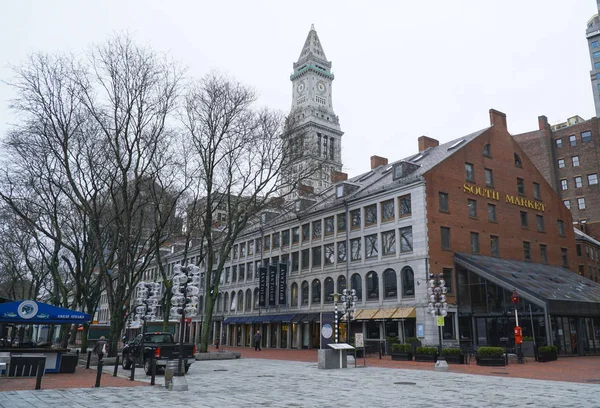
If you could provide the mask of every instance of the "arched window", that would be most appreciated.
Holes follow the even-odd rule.
[[[201,314],[203,313],[204,302],[204,298],[203,296],[199,296],[198,312]],[[217,304],[217,309],[219,306],[217,302]],[[219,300],[218,298],[217,301]]]
[[[384,283],[384,298],[388,299],[393,298],[397,298],[397,279],[395,271],[392,269],[387,269],[384,273],[383,277]]]
[[[291,286],[291,296],[290,303],[291,307],[298,307],[298,284],[294,282]]]
[[[403,296],[414,297],[414,275],[413,270],[409,267],[405,267],[402,271],[402,284]]]
[[[237,301],[237,293],[234,291],[232,291],[230,297],[230,305],[227,305],[227,306],[232,312],[236,311]]]
[[[366,274],[366,279],[367,301],[379,301],[379,286],[378,275],[375,271],[371,271]]]
[[[246,309],[245,307],[246,312],[248,312],[252,310],[252,293],[251,289],[247,289],[246,292]]]
[[[237,305],[237,311],[242,312],[243,310],[244,303],[243,300],[244,295],[242,290],[239,290],[238,294]]]
[[[354,289],[359,302],[360,301],[362,300],[362,287],[361,276],[358,274],[354,274],[351,279],[351,285],[350,289]]]
[[[255,310],[259,308],[259,290],[257,287],[254,291],[254,308]]]
[[[343,290],[346,289],[346,280],[345,276],[341,275],[340,275],[337,280],[337,292],[339,293],[343,293]]]
[[[309,293],[309,286],[307,281],[303,281],[305,282],[302,282],[301,291],[301,300],[302,298],[301,304],[304,305],[308,305]]]
[[[321,302],[321,285],[320,280],[316,279],[312,281],[312,291],[311,304],[320,304]]]
[[[228,306],[229,302],[229,294],[225,292],[224,297],[223,310],[226,314],[229,310]]]
[[[329,277],[325,279],[324,284],[324,293],[325,297],[324,302],[327,303],[332,303],[333,301],[334,285],[333,278]]]
[[[521,159],[517,153],[514,153],[514,158],[515,166],[520,168],[524,167],[523,166]]]

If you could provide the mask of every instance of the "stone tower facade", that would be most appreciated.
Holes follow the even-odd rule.
[[[297,62],[293,64],[293,72],[290,77],[293,87],[292,105],[283,137],[290,151],[288,158],[290,164],[287,176],[290,177],[290,186],[294,177],[303,177],[302,184],[313,188],[315,194],[332,185],[332,174],[335,170],[339,173],[342,169],[341,152],[341,138],[343,134],[340,128],[338,116],[334,114],[332,98],[333,94],[332,87],[334,76],[331,70],[332,63],[327,59],[316,31],[312,25]],[[305,178],[300,175],[305,174],[309,170],[310,176]],[[316,166],[317,168],[311,170],[306,168]]]

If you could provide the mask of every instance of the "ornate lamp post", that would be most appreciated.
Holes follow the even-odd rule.
[[[350,323],[356,310],[355,306],[358,299],[356,295],[356,289],[343,289],[341,299],[343,310],[346,315],[347,323],[347,329],[346,327],[347,334],[346,338],[347,343],[350,343]]]
[[[160,299],[161,289],[161,284],[153,282],[138,282],[137,289],[136,307],[134,317],[134,321],[142,321],[142,327],[141,332],[142,336],[141,340],[140,357],[141,361],[144,361],[144,335],[146,331],[146,322],[156,320],[157,306]]]
[[[199,301],[198,296],[199,290],[198,285],[200,281],[199,268],[195,265],[180,265],[178,264],[174,266],[174,275],[172,279],[173,284],[172,289],[173,296],[172,301],[173,306],[170,311],[171,317],[180,318],[180,330],[179,349],[178,370],[175,376],[180,377],[185,377],[185,371],[183,365],[183,348],[186,316],[192,317],[196,315]],[[184,379],[178,386],[178,390],[187,390],[187,383]]]
[[[436,320],[436,325],[438,328],[439,343],[438,348],[438,360],[435,366],[436,370],[441,371],[447,371],[448,369],[447,363],[442,355],[442,331],[444,324],[444,319],[447,314],[448,306],[446,302],[446,297],[447,289],[445,285],[446,284],[442,274],[429,274],[428,287],[427,286],[428,302],[428,306],[430,313]]]

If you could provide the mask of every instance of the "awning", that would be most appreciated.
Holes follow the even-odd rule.
[[[251,322],[254,317],[255,316],[243,316],[245,317],[241,317],[237,320],[236,324],[242,324]]]
[[[298,314],[293,318],[291,319],[291,323],[296,324],[300,322],[306,315],[307,314]]]
[[[369,320],[373,319],[375,315],[379,310],[380,309],[360,309],[355,315],[355,320]]]
[[[223,323],[226,324],[232,324],[237,322],[240,318],[241,317],[229,317],[225,319]]]
[[[289,322],[297,315],[293,314],[286,314],[282,315],[276,315],[271,321],[271,323],[280,322]]]
[[[381,320],[386,319],[390,319],[393,314],[397,311],[397,308],[383,308],[378,310],[372,318],[373,319]]]
[[[416,311],[415,307],[400,307],[394,312],[390,318],[391,319],[416,318]]]
[[[271,322],[275,315],[263,315],[259,316],[255,316],[254,320],[252,321],[255,323],[267,323]]]
[[[315,321],[320,321],[320,314],[318,313],[309,313],[302,318],[301,322],[304,323],[311,323]]]
[[[31,300],[25,300],[0,304],[0,323],[37,324],[79,324],[91,321],[91,318],[88,314]]]

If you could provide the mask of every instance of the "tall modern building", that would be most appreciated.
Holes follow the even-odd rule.
[[[309,32],[297,62],[293,64],[293,72],[290,77],[293,86],[291,110],[283,137],[290,149],[291,171],[288,177],[293,177],[306,172],[308,166],[312,166],[316,158],[320,165],[319,171],[311,172],[310,177],[302,183],[314,188],[314,192],[318,193],[332,185],[332,175],[334,171],[340,172],[342,168],[341,153],[341,138],[343,134],[340,128],[338,116],[334,113],[332,99],[333,95],[332,86],[334,75],[331,71],[332,63],[328,61],[316,31],[313,24]]]
[[[595,14],[587,23],[586,35],[590,56],[592,68],[590,72],[590,76],[594,98],[596,117],[600,117],[600,40],[600,21],[599,14]],[[598,11],[600,9],[600,0],[597,0]]]

